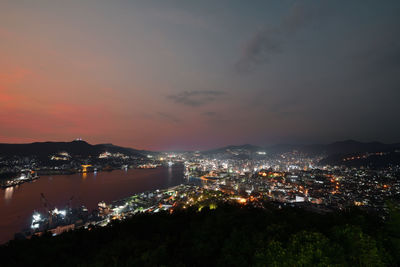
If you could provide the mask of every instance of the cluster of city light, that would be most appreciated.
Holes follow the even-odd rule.
[[[39,224],[42,219],[40,213],[35,212],[32,217],[33,217],[31,225],[32,230],[33,229],[38,229],[40,224]]]
[[[141,162],[135,168],[156,168],[160,166],[171,166],[180,162],[184,163],[184,172],[189,181],[197,180],[196,184],[182,185],[166,190],[158,190],[151,192],[145,192],[107,205],[103,202],[99,204],[98,217],[90,223],[103,226],[114,220],[120,220],[141,212],[157,213],[163,210],[171,213],[180,208],[194,207],[200,211],[205,207],[212,209],[220,202],[237,203],[241,205],[251,205],[259,207],[269,200],[290,205],[298,205],[312,207],[316,209],[341,209],[350,203],[357,206],[368,206],[372,197],[380,196],[384,197],[399,189],[399,183],[388,181],[379,181],[378,176],[386,176],[390,174],[379,174],[366,170],[361,170],[341,169],[334,167],[317,166],[318,162],[295,152],[285,153],[273,159],[268,159],[261,157],[256,157],[245,159],[233,159],[219,158],[214,156],[206,157],[193,156],[184,158],[179,154],[168,154],[148,155],[149,160]],[[38,213],[33,216],[32,229],[38,229],[45,221]],[[60,215],[58,222],[65,222],[66,210],[53,209],[49,215]],[[380,191],[375,194],[371,193],[374,188]],[[368,189],[361,189],[368,185]],[[256,152],[260,155],[265,154]],[[85,222],[87,226],[89,222]]]
[[[65,217],[66,215],[66,210],[58,210],[56,207],[52,212],[54,213],[52,214],[61,215]]]
[[[101,159],[114,158],[118,158],[126,159],[130,158],[126,155],[122,153],[116,152],[118,153],[111,153],[107,151],[104,152],[100,154],[99,154],[98,158]]]

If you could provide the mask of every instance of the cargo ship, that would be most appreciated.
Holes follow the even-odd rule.
[[[15,239],[29,239],[33,236],[40,236],[48,232],[54,236],[62,233],[68,231],[78,228],[82,227],[89,222],[92,217],[88,210],[85,206],[81,206],[77,208],[72,208],[68,206],[63,209],[53,208],[55,209],[48,210],[47,209],[45,213],[41,213],[35,210],[32,216],[32,220],[30,226],[19,233],[15,234]],[[47,204],[45,204],[46,209],[47,208]]]
[[[15,239],[28,239],[34,236],[40,236],[46,232],[50,232],[54,236],[83,226],[87,219],[87,215],[88,213],[86,207],[59,210],[56,208],[46,215],[36,211],[33,213],[32,220],[30,227],[15,235]]]

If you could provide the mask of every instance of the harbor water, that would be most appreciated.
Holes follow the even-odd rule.
[[[20,231],[30,225],[33,212],[35,210],[43,212],[45,210],[39,194],[43,193],[47,200],[50,208],[56,207],[61,208],[65,207],[72,197],[71,205],[76,207],[84,205],[90,210],[97,208],[98,202],[103,201],[110,203],[115,200],[127,197],[134,194],[146,191],[166,188],[181,184],[185,182],[183,165],[174,165],[170,167],[160,167],[153,169],[141,169],[115,170],[111,172],[85,173],[80,173],[69,175],[65,175],[43,176],[32,182],[25,183],[21,185],[0,190],[0,245],[13,238],[15,233]]]

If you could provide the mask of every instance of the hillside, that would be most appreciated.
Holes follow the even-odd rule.
[[[369,152],[390,152],[400,148],[400,143],[392,144],[386,144],[379,142],[361,142],[353,140],[346,140],[344,141],[335,142],[328,144],[300,145],[292,145],[288,144],[271,146],[267,148],[267,151],[271,153],[281,153],[288,152],[293,150],[297,150],[304,153],[312,155],[319,154],[329,155],[342,154],[358,153]]]
[[[127,148],[117,146],[110,144],[102,144],[92,145],[84,141],[74,141],[70,142],[38,142],[26,144],[0,144],[0,156],[36,156],[40,158],[47,158],[49,155],[54,154],[61,152],[67,152],[73,156],[79,156],[83,157],[96,156],[105,151],[113,152],[114,153],[118,152],[123,153],[127,155],[141,155],[143,151]]]
[[[372,168],[383,168],[398,165],[400,165],[400,152],[387,152],[383,153],[368,153],[366,154],[362,153],[340,154],[336,154],[328,156],[319,162],[322,165],[326,165],[337,166],[344,165],[350,167],[357,167],[364,166]]]
[[[193,210],[176,211],[172,215],[165,213],[139,215],[122,222],[116,221],[113,225],[102,228],[94,228],[90,231],[80,230],[66,233],[56,237],[46,236],[29,240],[14,241],[0,248],[2,266],[82,266],[329,266],[397,266],[400,262],[400,241],[399,237],[400,217],[398,211],[393,211],[385,223],[376,217],[357,210],[339,213],[317,214],[294,208],[275,209],[271,207],[267,210],[233,206],[224,206],[213,210],[203,209],[200,213]]]

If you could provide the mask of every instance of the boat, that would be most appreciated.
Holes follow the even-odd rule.
[[[49,210],[44,214],[37,211],[34,211],[29,229],[26,229],[21,232],[15,235],[20,239],[30,238],[36,235],[41,235],[46,232],[50,232],[53,235],[57,235],[67,231],[73,230],[77,228],[82,227],[85,223],[89,221],[90,215],[87,208],[84,206],[77,208],[72,208],[68,206],[61,210],[56,208]]]

